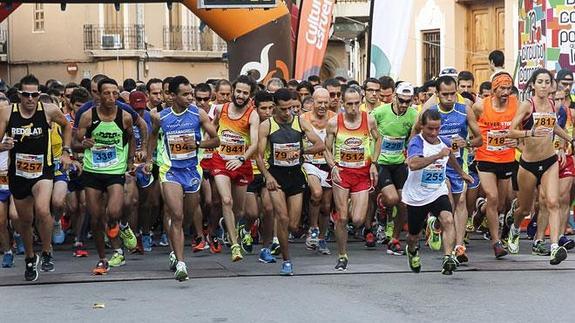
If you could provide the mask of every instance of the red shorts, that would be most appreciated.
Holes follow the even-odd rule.
[[[246,160],[237,170],[231,171],[226,169],[226,165],[227,161],[221,158],[219,154],[215,153],[212,157],[211,165],[212,167],[211,172],[214,177],[219,175],[228,176],[234,185],[241,186],[245,186],[252,182],[254,177],[253,174],[253,170],[251,160]]]
[[[203,159],[200,161],[200,165],[204,172],[211,172],[213,168],[212,158],[206,158],[208,159]]]
[[[349,190],[350,193],[356,193],[366,191],[368,191],[373,188],[370,177],[370,166],[365,167],[361,168],[353,168],[339,167],[339,175],[341,179],[341,183],[336,183],[332,180],[333,185],[345,189]]]
[[[566,156],[566,163],[564,167],[560,168],[559,173],[559,178],[575,177],[575,165],[573,160],[574,156]]]

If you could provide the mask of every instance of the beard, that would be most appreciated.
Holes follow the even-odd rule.
[[[236,96],[233,95],[232,97],[232,101],[235,106],[241,109],[242,108],[246,106],[249,100],[244,100],[241,104],[237,102]]]

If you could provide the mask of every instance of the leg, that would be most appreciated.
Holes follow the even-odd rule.
[[[324,188],[322,196],[320,211],[319,226],[320,231],[319,238],[321,240],[325,240],[325,236],[328,230],[329,224],[329,219],[332,207],[333,195],[333,190],[330,188]]]
[[[52,214],[56,222],[58,222],[63,214],[66,205],[66,201],[67,191],[68,186],[66,181],[58,181],[54,183],[52,194],[51,204],[52,208]]]
[[[545,197],[545,205],[549,213],[550,238],[551,244],[558,244],[559,237],[560,235],[561,219],[559,203],[559,182],[558,171],[559,167],[557,162],[549,168],[542,176],[541,181],[540,189]]]
[[[42,241],[42,252],[51,253],[52,247],[51,242],[53,226],[53,221],[50,212],[50,203],[52,196],[52,192],[53,184],[52,180],[39,180],[32,188],[32,193],[34,200],[34,213],[39,225],[38,229],[40,237]]]
[[[500,240],[499,233],[498,206],[499,197],[498,184],[498,180],[496,174],[488,172],[479,172],[481,186],[486,195],[485,212],[488,222],[492,245]],[[504,181],[509,182],[509,180],[501,180]]]
[[[268,246],[272,243],[273,233],[274,214],[273,205],[269,191],[264,187],[260,191],[261,200],[263,217],[262,218],[262,246]]]
[[[446,255],[451,255],[454,248],[455,240],[455,227],[454,218],[452,213],[448,211],[441,211],[439,215],[439,220],[441,224],[442,230],[442,237],[444,253]]]
[[[10,242],[10,238],[8,230],[8,210],[9,206],[8,203],[9,199],[4,202],[0,202],[0,250],[4,253],[11,250]]]
[[[307,179],[310,192],[309,208],[308,210],[310,221],[310,228],[315,228],[319,227],[319,221],[320,209],[322,200],[323,192],[319,178],[316,176],[310,175]]]
[[[164,194],[164,201],[166,209],[170,215],[170,224],[167,230],[171,243],[172,249],[174,252],[178,261],[183,261],[184,257],[184,234],[183,230],[184,210],[184,193],[181,185],[169,182],[162,182],[162,186]]]
[[[342,188],[338,186],[333,186],[333,198],[335,203],[335,207],[338,214],[338,219],[336,219],[335,230],[339,256],[346,256],[347,238],[347,232],[346,227],[348,220],[348,208],[349,190]]]
[[[105,249],[104,234],[106,222],[105,220],[104,211],[102,200],[103,193],[99,190],[92,188],[87,187],[85,190],[86,198],[86,203],[87,209],[90,213],[91,219],[91,227],[99,257],[102,260],[106,258],[105,253]]]
[[[289,218],[287,205],[285,195],[282,190],[278,190],[270,192],[270,196],[273,206],[275,217],[277,220],[277,235],[282,253],[282,257],[285,261],[290,259],[288,244],[289,246],[288,237],[288,228],[290,224],[290,218]]]

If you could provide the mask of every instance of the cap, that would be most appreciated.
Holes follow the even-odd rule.
[[[129,101],[130,105],[133,108],[137,110],[144,109],[146,108],[146,103],[147,99],[145,93],[144,93],[140,91],[134,91],[129,94]]]
[[[568,75],[571,76],[571,80],[573,80],[573,74],[570,70],[564,69],[562,69],[557,72],[556,79],[558,81],[564,80]]]
[[[440,71],[439,76],[439,77],[444,76],[450,76],[457,79],[458,73],[455,67],[445,67]]]
[[[412,96],[414,95],[414,88],[411,83],[407,82],[401,82],[396,88],[396,94]]]

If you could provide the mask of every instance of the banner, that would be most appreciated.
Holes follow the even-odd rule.
[[[312,75],[319,75],[330,35],[330,28],[332,23],[335,0],[302,0],[300,12],[300,22],[297,37],[297,43],[295,59],[295,68],[294,79],[303,80]]]
[[[401,5],[398,5],[396,0],[372,0],[371,4],[370,43],[368,57],[368,75],[378,78],[382,76],[390,76],[394,78],[398,76],[401,69],[406,49],[409,36],[410,20],[405,18],[411,16],[413,5],[413,0],[402,0]]]
[[[521,100],[529,96],[526,92],[526,83],[536,69],[543,67],[553,72],[557,72],[561,69],[568,69],[575,72],[575,0],[519,0],[519,66],[515,81],[520,92]]]

